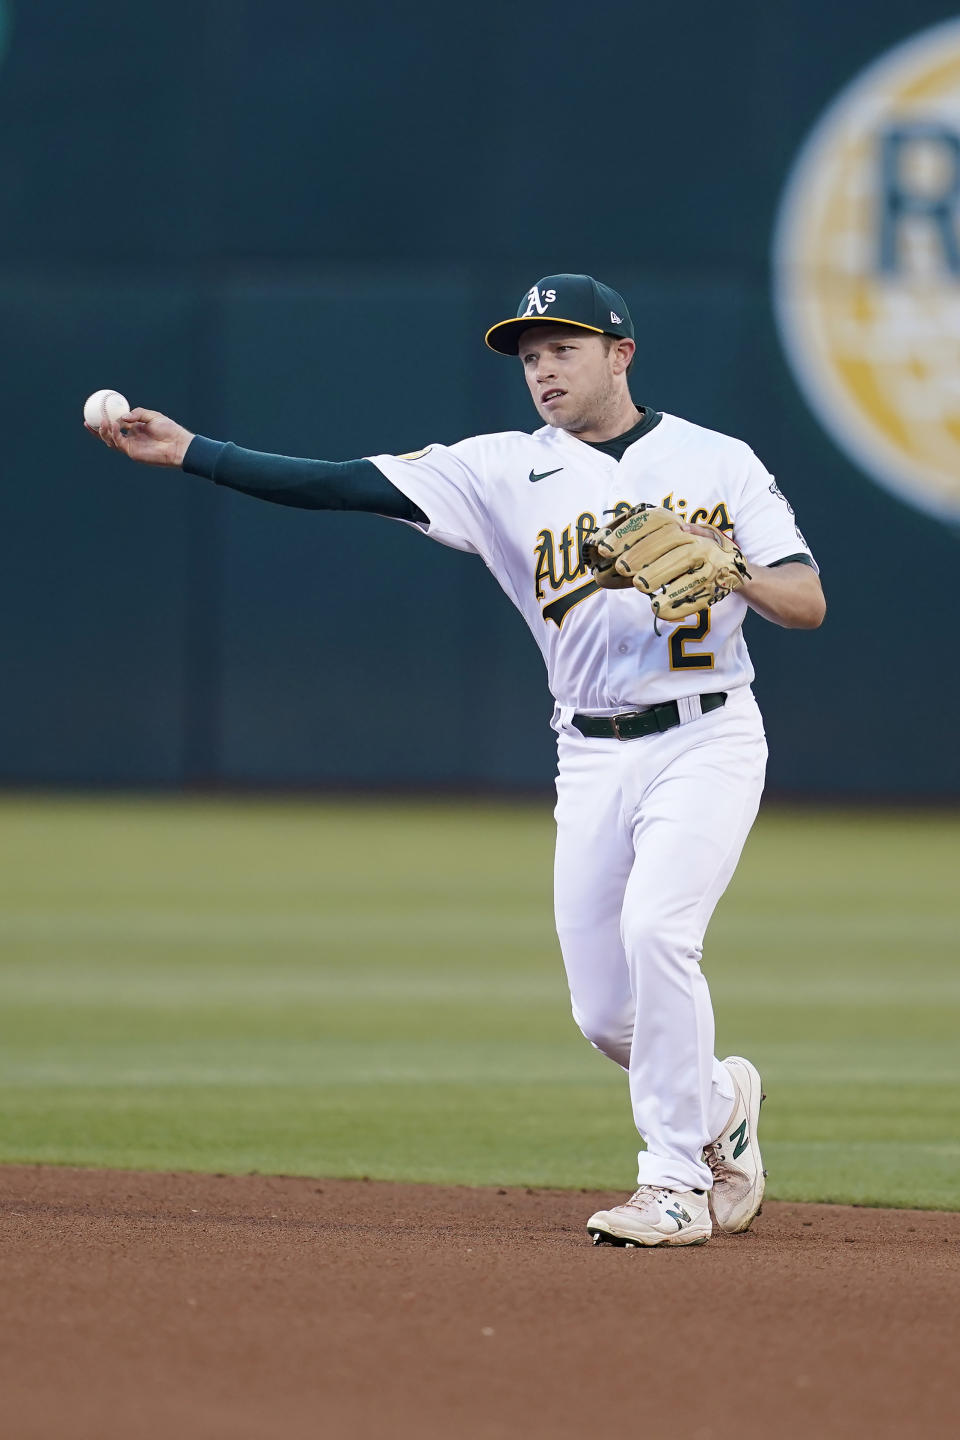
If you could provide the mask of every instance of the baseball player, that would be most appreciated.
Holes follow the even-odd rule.
[[[748,608],[786,628],[815,628],[826,613],[817,568],[785,497],[746,443],[633,402],[626,377],[635,352],[633,325],[623,296],[586,275],[556,274],[526,291],[516,315],[491,326],[485,344],[518,363],[543,425],[534,431],[482,435],[413,452],[338,463],[263,454],[195,435],[161,414],[139,408],[99,428],[104,443],[144,463],[173,466],[263,499],[303,508],[364,510],[406,522],[440,543],[480,556],[530,626],[547,666],[558,752],[554,913],[576,1021],[587,1040],[627,1072],[635,1125],[642,1139],[636,1190],[625,1202],[591,1216],[586,1227],[596,1243],[638,1246],[691,1245],[748,1228],[761,1205],[765,1178],[757,1137],[762,1082],[754,1066],[742,1057],[715,1058],[712,1001],[699,961],[707,924],[734,871],[759,806],[767,755],[762,721],[751,690],[753,671],[741,627]]]

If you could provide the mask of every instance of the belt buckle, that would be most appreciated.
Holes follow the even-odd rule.
[[[630,719],[635,718],[637,712],[624,712],[610,718],[614,736],[620,742],[626,741],[629,737],[625,736],[620,733],[619,724],[621,720],[625,721]]]

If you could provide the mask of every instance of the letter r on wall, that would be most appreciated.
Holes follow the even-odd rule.
[[[941,124],[918,122],[891,127],[880,136],[880,145],[878,265],[881,273],[895,276],[901,269],[904,259],[901,249],[901,229],[906,222],[925,222],[932,230],[943,258],[944,267],[952,276],[960,277],[960,238],[958,234],[958,211],[960,207],[960,135]],[[921,184],[916,171],[924,156],[936,177],[934,183]],[[915,174],[908,172],[912,160]]]

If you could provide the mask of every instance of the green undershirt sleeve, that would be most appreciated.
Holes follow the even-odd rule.
[[[185,472],[209,479],[217,484],[270,502],[298,508],[365,512],[426,525],[429,518],[368,459],[337,462],[299,458],[249,450],[231,443],[195,436],[187,450],[182,467]]]

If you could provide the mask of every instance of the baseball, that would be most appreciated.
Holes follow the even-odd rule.
[[[101,389],[89,396],[84,405],[83,414],[85,423],[93,429],[99,430],[105,416],[110,421],[116,420],[130,408],[126,397],[116,390],[108,389]]]

